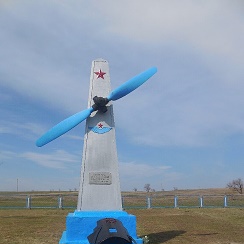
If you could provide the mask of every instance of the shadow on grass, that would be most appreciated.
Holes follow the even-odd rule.
[[[186,231],[178,230],[177,231],[173,230],[172,231],[168,231],[156,233],[152,233],[147,235],[150,241],[150,243],[154,244],[158,244],[164,242],[165,242],[172,239],[185,233],[186,233]]]

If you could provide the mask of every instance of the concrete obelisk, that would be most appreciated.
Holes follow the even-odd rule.
[[[66,230],[64,231],[59,243],[62,244],[90,244],[88,238],[93,232],[99,220],[106,219],[115,221],[119,220],[127,230],[129,234],[138,244],[142,244],[143,240],[136,235],[136,217],[122,210],[122,206],[118,166],[118,161],[115,136],[115,128],[112,103],[110,102],[104,107],[100,104],[99,110],[94,112],[86,119],[86,127],[84,141],[82,162],[81,173],[80,186],[78,198],[77,210],[73,213],[69,213],[66,219]],[[94,107],[94,97],[99,97],[106,98],[111,91],[109,70],[108,61],[99,59],[92,62],[88,103],[88,108]]]
[[[86,121],[86,127],[84,140],[81,175],[77,210],[87,211],[90,210],[122,210],[121,193],[120,188],[117,153],[115,135],[115,128],[113,110],[113,106],[110,101],[107,105],[107,112],[96,111],[92,113],[90,117]],[[109,70],[109,66],[106,60],[99,59],[92,62],[90,81],[90,85],[88,103],[88,108],[92,107],[94,103],[93,99],[95,96],[100,97],[107,97],[111,90]]]

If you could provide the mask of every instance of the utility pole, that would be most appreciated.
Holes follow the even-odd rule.
[[[18,177],[17,180],[17,191],[18,193],[19,184]]]

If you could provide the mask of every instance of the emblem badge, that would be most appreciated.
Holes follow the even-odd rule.
[[[104,126],[102,122],[99,122],[96,126],[92,127],[89,127],[89,129],[95,133],[102,134],[109,132],[112,128],[113,127]]]

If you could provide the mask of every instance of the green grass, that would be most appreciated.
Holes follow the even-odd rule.
[[[137,234],[140,236],[148,236],[151,244],[160,244],[164,243],[171,244],[244,244],[244,209],[233,208],[201,209],[197,208],[193,209],[173,209],[132,209],[127,211],[137,216]],[[1,209],[0,212],[0,244],[57,244],[65,227],[66,216],[70,210],[44,209],[26,210],[28,209],[8,210]]]

